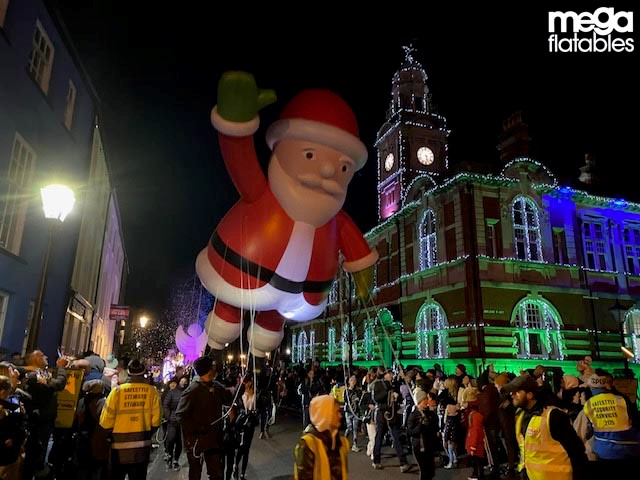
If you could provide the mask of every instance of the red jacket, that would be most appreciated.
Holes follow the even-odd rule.
[[[477,457],[484,457],[484,439],[483,416],[475,409],[471,409],[468,414],[468,425],[467,434],[465,442],[465,448],[468,454]]]

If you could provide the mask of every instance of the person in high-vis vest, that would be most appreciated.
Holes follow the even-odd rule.
[[[342,414],[340,405],[332,395],[322,395],[312,398],[309,408],[311,423],[307,426],[294,451],[294,480],[348,480],[348,474],[347,455],[350,447],[348,439],[338,432],[342,422]]]
[[[123,480],[128,475],[129,480],[146,480],[152,445],[152,436],[159,427],[162,419],[159,394],[156,389],[144,376],[147,368],[137,359],[132,359],[128,365],[129,381],[113,389],[106,400],[101,414],[99,423],[101,427],[111,433],[112,439],[112,480]]]
[[[597,471],[612,471],[611,468],[620,468],[635,467],[640,459],[640,432],[632,425],[633,411],[633,406],[625,396],[613,391],[613,378],[605,371],[598,368],[590,378],[588,382],[592,395],[586,402],[583,408],[584,413],[589,422],[589,426],[594,438],[593,445],[593,450],[598,460],[592,463]]]
[[[587,459],[584,445],[574,430],[566,413],[556,407],[544,405],[540,396],[541,390],[535,379],[527,373],[504,385],[503,389],[511,394],[514,406],[519,409],[516,413],[516,434],[520,450],[520,461],[518,467],[524,480],[582,480],[588,478],[587,469]]]

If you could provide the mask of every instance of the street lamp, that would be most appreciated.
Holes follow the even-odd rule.
[[[45,253],[38,291],[33,313],[31,325],[29,329],[27,341],[27,353],[36,350],[41,320],[43,303],[46,289],[48,264],[55,233],[58,227],[72,210],[75,202],[74,194],[72,190],[64,185],[55,184],[41,188],[41,193],[44,215],[49,223],[49,231],[47,247]]]
[[[140,324],[141,328],[145,328],[149,321],[149,319],[146,315],[142,315],[139,319]]]
[[[625,314],[628,308],[620,304],[617,297],[615,303],[609,310],[614,319],[618,322],[620,335],[621,346],[623,354],[624,362],[624,371],[625,377],[629,377],[629,369],[628,358],[624,351],[626,347],[624,332]]]

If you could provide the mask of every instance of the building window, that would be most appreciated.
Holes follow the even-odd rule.
[[[416,324],[416,356],[420,359],[444,358],[448,357],[447,346],[447,336],[446,331],[447,323],[444,311],[438,303],[434,302],[430,302],[422,307],[418,313]]]
[[[582,225],[583,243],[585,258],[585,266],[589,269],[611,271],[612,266],[609,260],[609,256],[607,252],[607,239],[604,219],[600,220],[589,219],[583,221]]]
[[[314,360],[315,356],[315,330],[311,329],[310,333],[309,342],[309,358]]]
[[[556,309],[547,301],[541,298],[534,298],[528,297],[520,302],[514,309],[512,323],[516,329],[514,333],[516,346],[518,350],[517,357],[522,358],[556,359],[560,361],[564,359],[560,329],[560,318]]]
[[[375,326],[374,321],[368,321],[366,324],[364,334],[364,346],[365,360],[369,361],[374,359],[375,333]]]
[[[498,233],[497,228],[500,220],[494,219],[486,219],[485,233],[486,241],[486,256],[494,258],[498,257]]]
[[[71,130],[72,125],[77,93],[77,90],[72,80],[69,80],[69,82],[66,100],[66,106],[64,120],[64,124],[67,129]]]
[[[437,265],[436,232],[436,223],[435,216],[432,210],[426,210],[419,227],[420,267],[422,269],[427,269]]]
[[[293,362],[298,362],[298,356],[297,339],[297,335],[294,333],[292,333],[291,343],[292,347],[291,357]]]
[[[6,176],[6,190],[0,193],[0,247],[4,248],[17,255],[19,254],[27,209],[35,161],[35,153],[22,137],[16,133],[9,167]]]
[[[27,69],[44,93],[47,94],[49,85],[53,62],[54,50],[52,43],[39,20],[37,20],[32,43],[32,49],[29,56],[29,61]]]
[[[624,325],[623,323],[625,342],[625,346],[631,346],[635,357],[631,360],[635,363],[640,363],[640,309],[636,308],[632,308],[626,313]]]
[[[348,329],[349,321],[343,324],[341,339],[342,353],[342,361],[348,361],[349,356],[349,352],[350,346],[348,334]],[[356,344],[357,340],[357,330],[355,324],[351,324],[351,342],[352,348],[353,360],[357,360],[358,357]]]
[[[335,327],[331,326],[328,330],[327,355],[327,360],[332,362],[335,361],[336,345],[336,331]]]
[[[0,0],[0,28],[3,28],[5,23],[6,15],[8,9],[9,1],[10,0]]]
[[[6,316],[9,298],[9,294],[0,290],[0,339],[2,338]]]
[[[566,242],[565,236],[565,232],[563,228],[559,228],[553,227],[553,240],[554,262],[557,264],[566,264],[568,260]]]
[[[532,200],[523,196],[519,196],[514,199],[512,206],[515,252],[516,258],[531,261],[543,261],[542,254],[540,226],[538,208]]]
[[[307,357],[308,351],[308,347],[307,336],[306,331],[302,330],[301,331],[298,338],[298,362],[306,363],[308,356]]]
[[[640,225],[630,225],[628,224],[624,226],[623,233],[624,249],[627,272],[634,275],[640,275]]]

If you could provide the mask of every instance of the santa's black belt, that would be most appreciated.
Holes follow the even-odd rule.
[[[290,280],[283,277],[273,271],[245,258],[224,243],[215,230],[211,236],[210,243],[212,247],[220,257],[239,270],[271,285],[278,290],[290,293],[296,294],[304,292],[309,293],[325,293],[329,291],[333,284],[334,280],[320,281],[307,280],[300,282]]]

